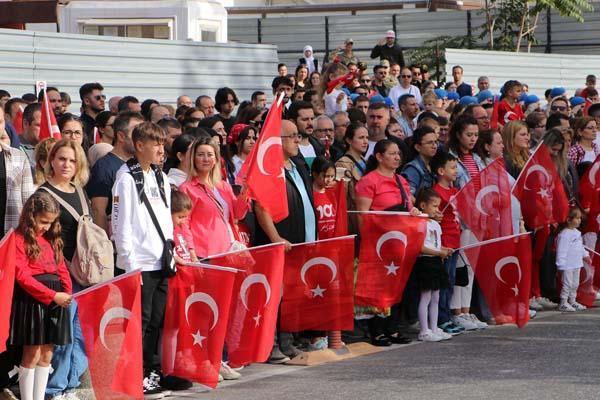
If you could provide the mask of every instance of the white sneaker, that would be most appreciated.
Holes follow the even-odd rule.
[[[419,341],[428,342],[438,342],[444,339],[434,333],[430,330],[429,329],[422,333],[419,333],[418,338]]]
[[[454,324],[460,326],[466,330],[469,331],[478,329],[476,324],[471,321],[470,318],[466,317],[466,315],[462,314],[460,315],[451,317]]]
[[[598,300],[596,301],[600,300],[600,291],[597,291],[596,294],[595,300]]]
[[[575,311],[579,311],[586,310],[587,308],[587,307],[575,301],[575,302],[570,303],[570,304]]]
[[[564,312],[575,312],[576,310],[570,304],[566,303],[561,303],[559,307],[559,311]]]
[[[452,335],[445,332],[441,329],[439,328],[435,328],[432,332],[443,340],[447,340],[452,339]]]
[[[241,376],[240,372],[235,371],[226,364],[227,363],[221,362],[221,367],[219,372],[223,379],[228,380],[235,380],[239,379]]]
[[[66,400],[66,398],[65,394],[61,393],[60,393],[58,394],[57,394],[52,397],[51,396],[51,400]]]
[[[537,313],[537,311],[530,309],[529,310],[529,315],[530,319],[532,319],[536,317]]]
[[[531,298],[529,302],[529,308],[537,311],[541,311],[543,310],[543,306],[535,299],[537,298]]]
[[[80,399],[75,393],[71,392],[68,392],[64,394],[64,400],[80,400]]]
[[[543,297],[538,297],[536,300],[538,304],[542,306],[545,309],[554,309],[559,306],[558,305],[557,303],[553,302],[547,298]]]
[[[467,316],[469,317],[472,322],[476,325],[478,329],[486,329],[488,326],[488,324],[484,322],[479,320],[474,314],[468,314]]]

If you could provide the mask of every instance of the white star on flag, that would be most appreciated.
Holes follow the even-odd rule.
[[[550,196],[547,188],[542,188],[544,189],[539,189],[541,190],[537,193],[543,198],[549,198]]]
[[[194,341],[193,345],[198,345],[202,348],[203,347],[202,344],[203,340],[207,338],[201,335],[199,330],[194,334],[192,334]]]
[[[517,297],[519,294],[519,290],[517,285],[516,285],[512,288],[510,289],[515,293],[515,297]]]
[[[310,290],[313,294],[313,298],[318,297],[324,297],[323,295],[326,290],[327,289],[320,288],[320,287],[318,284],[315,288]]]
[[[257,327],[261,324],[260,323],[261,316],[260,311],[256,316],[252,318],[255,322],[255,326]]]
[[[385,265],[386,270],[387,268],[387,274],[385,275],[392,275],[390,274],[397,275],[396,272],[400,267],[399,266],[395,266],[393,261],[389,264],[391,265]]]

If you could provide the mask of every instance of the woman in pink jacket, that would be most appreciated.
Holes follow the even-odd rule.
[[[244,218],[249,208],[249,202],[245,190],[236,198],[231,186],[221,177],[220,160],[220,155],[218,147],[211,143],[211,137],[200,137],[192,144],[191,151],[192,159],[190,172],[187,180],[179,189],[191,198],[193,206],[190,218],[190,224],[197,256],[201,258],[229,251],[234,241],[238,239],[237,221]]]

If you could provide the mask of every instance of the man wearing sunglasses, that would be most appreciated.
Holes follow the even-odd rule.
[[[393,87],[390,91],[389,96],[394,104],[394,108],[397,112],[399,109],[398,102],[400,97],[407,94],[414,96],[417,104],[421,104],[422,100],[420,91],[417,86],[411,84],[413,76],[411,70],[406,67],[401,69],[399,84]]]
[[[105,103],[106,97],[103,93],[104,88],[100,83],[94,82],[96,83],[86,83],[80,87],[79,91],[82,107],[81,121],[83,122],[84,133],[88,140],[88,143],[94,143],[94,129],[96,116],[101,112],[105,110]]]
[[[570,109],[568,100],[564,97],[556,97],[551,101],[549,109],[549,115],[560,113],[568,117],[570,116]]]

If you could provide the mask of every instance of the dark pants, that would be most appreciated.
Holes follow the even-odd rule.
[[[457,251],[444,260],[444,268],[448,275],[449,279],[449,288],[441,288],[439,296],[439,309],[438,324],[440,325],[450,321],[451,316],[451,312],[450,305],[454,287],[456,275],[456,266],[458,257],[458,253]]]
[[[142,272],[142,288],[141,293],[142,313],[143,362],[145,373],[155,369],[160,371],[160,362],[155,356],[158,352],[160,335],[164,320],[168,286],[167,278],[163,276],[162,271],[153,271],[149,272]]]

